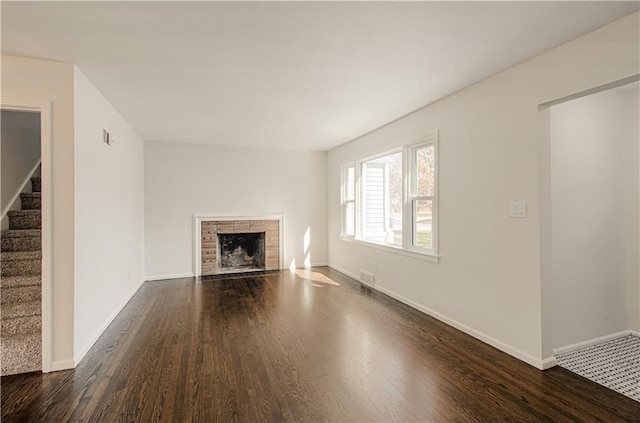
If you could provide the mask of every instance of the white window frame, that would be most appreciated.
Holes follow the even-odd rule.
[[[404,247],[411,250],[437,256],[438,250],[437,234],[438,222],[438,204],[437,200],[438,188],[438,152],[437,133],[431,134],[420,142],[407,147],[407,162],[408,168],[404,175],[408,180],[407,204],[408,214],[408,220],[410,237]],[[415,153],[420,149],[433,146],[434,150],[434,191],[432,196],[421,196],[417,195],[417,168],[415,159]],[[416,209],[417,201],[426,200],[432,201],[432,225],[431,229],[432,237],[432,249],[416,246],[417,238],[417,214]]]
[[[380,249],[433,262],[439,262],[438,248],[439,204],[438,198],[439,186],[439,155],[438,142],[439,134],[437,130],[424,133],[406,140],[401,146],[343,164],[341,168],[341,215],[341,238],[346,241],[352,242]],[[403,219],[402,230],[402,246],[374,241],[363,238],[363,227],[362,208],[363,192],[362,175],[363,163],[368,161],[399,152],[403,153],[403,188],[402,215]],[[417,167],[413,158],[416,150],[430,146],[434,146],[434,189],[433,196],[417,196],[415,186]],[[428,249],[414,245],[417,239],[415,205],[417,200],[432,200],[432,248]],[[349,167],[355,167],[355,236],[345,233],[346,203],[345,199],[346,179],[346,172]]]
[[[356,209],[358,193],[358,174],[355,162],[349,162],[342,165],[341,170],[341,237],[355,239],[357,232],[357,216],[358,212]],[[353,222],[354,232],[353,234],[347,233],[347,222],[346,218],[347,214],[347,206],[349,203],[353,203],[355,212],[355,221]],[[347,199],[346,196],[347,191],[346,186],[348,180],[347,173],[350,168],[354,169],[354,199]]]
[[[392,248],[404,248],[404,230],[406,199],[406,180],[405,176],[407,167],[405,162],[406,154],[404,147],[399,147],[377,154],[360,159],[356,161],[356,239],[365,242],[379,245],[388,246]],[[395,244],[378,242],[364,238],[365,232],[363,227],[364,223],[363,215],[364,215],[363,205],[364,195],[364,189],[363,166],[365,162],[375,160],[390,155],[400,153],[401,151],[403,161],[402,165],[403,181],[402,194],[403,238],[403,245],[399,246]]]

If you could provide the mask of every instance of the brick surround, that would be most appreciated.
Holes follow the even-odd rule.
[[[235,220],[205,221],[201,222],[201,275],[215,275],[218,269],[217,245],[218,239],[218,234],[257,233],[265,232],[265,270],[275,270],[279,269],[280,259],[279,255],[280,251],[279,239],[280,235],[279,220],[271,219],[267,220]]]

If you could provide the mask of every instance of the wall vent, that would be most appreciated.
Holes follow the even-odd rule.
[[[374,284],[374,278],[375,278],[374,274],[360,269],[359,273],[359,277],[361,282],[369,286],[373,286]]]

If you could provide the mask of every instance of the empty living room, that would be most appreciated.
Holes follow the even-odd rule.
[[[312,422],[579,421],[640,422],[640,1],[1,1],[0,171],[2,222],[0,264],[0,418],[2,422]]]

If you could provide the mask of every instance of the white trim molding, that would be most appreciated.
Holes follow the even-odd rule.
[[[194,273],[180,273],[176,274],[159,275],[151,276],[146,276],[145,279],[147,281],[155,281],[168,280],[184,278],[190,278],[194,277]]]
[[[275,220],[279,221],[279,269],[284,269],[284,246],[285,242],[283,237],[284,231],[284,214],[243,215],[223,215],[201,214],[193,214],[193,239],[194,245],[193,255],[194,259],[193,268],[194,270],[193,275],[197,277],[201,275],[201,226],[202,222],[213,221],[257,220]]]
[[[332,269],[333,269],[348,276],[357,281],[361,282],[358,275],[338,266],[332,264],[327,265]]]
[[[382,244],[358,239],[351,237],[341,237],[340,239],[343,241],[392,253],[401,255],[429,262],[438,263],[440,259],[439,256],[424,252],[392,246],[387,244]]]
[[[325,262],[314,262],[316,263],[304,264],[296,264],[295,267],[293,265],[288,268],[289,270],[298,269],[310,269],[318,267],[327,267],[329,263]]]
[[[76,363],[74,360],[70,359],[71,360],[64,360],[52,362],[51,365],[50,372],[65,370],[74,369],[76,365]]]
[[[50,100],[34,99],[1,98],[0,109],[5,110],[29,112],[36,112],[40,114],[41,138],[41,181],[42,263],[41,281],[42,301],[41,317],[42,323],[42,372],[46,373],[60,369],[57,367],[67,368],[67,362],[53,364],[52,359],[53,340],[52,331],[53,316],[52,273],[52,248],[53,236],[52,213],[52,111],[52,104]]]
[[[542,360],[542,366],[541,370],[547,370],[558,365],[557,361],[555,357],[549,357],[547,358]]]

